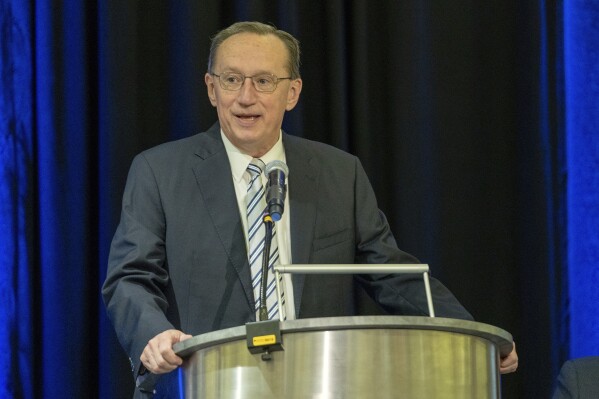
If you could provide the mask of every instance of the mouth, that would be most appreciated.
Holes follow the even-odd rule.
[[[256,121],[260,116],[261,115],[249,114],[237,114],[236,117],[240,122],[245,123],[250,123],[250,124]]]

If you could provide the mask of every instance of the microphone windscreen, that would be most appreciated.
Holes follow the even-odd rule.
[[[279,160],[275,160],[270,162],[266,165],[265,171],[266,175],[268,175],[274,170],[278,170],[282,171],[285,175],[286,176],[288,176],[289,170],[287,165],[283,162]]]

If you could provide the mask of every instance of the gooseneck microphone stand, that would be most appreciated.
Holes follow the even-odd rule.
[[[263,220],[265,228],[265,241],[263,250],[261,282],[260,297],[259,320],[264,321],[268,320],[268,310],[266,300],[268,284],[269,262],[273,228],[274,222],[269,214],[265,213]]]

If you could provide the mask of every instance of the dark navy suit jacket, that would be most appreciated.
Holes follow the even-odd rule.
[[[599,398],[599,356],[591,356],[570,360],[565,362],[560,371],[557,381],[556,387],[553,395],[553,399],[594,399]]]
[[[164,330],[175,328],[193,335],[240,325],[255,320],[254,305],[245,240],[228,159],[220,134],[220,126],[216,123],[210,130],[191,137],[157,146],[138,155],[132,163],[123,198],[121,219],[111,246],[107,277],[103,289],[104,300],[120,341],[130,358],[135,377],[140,369],[140,356],[148,340]],[[288,168],[292,259],[295,264],[392,263],[419,263],[413,256],[399,250],[384,215],[378,208],[373,190],[357,157],[330,146],[285,134],[283,140]],[[297,318],[356,315],[355,284],[359,285],[386,311],[392,314],[428,315],[421,276],[402,275],[341,277],[337,276],[294,275],[293,282]],[[470,315],[444,286],[434,279],[430,282],[437,316],[471,319]]]

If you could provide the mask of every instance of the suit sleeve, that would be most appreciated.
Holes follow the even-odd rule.
[[[576,369],[572,361],[568,361],[564,363],[561,369],[557,379],[555,390],[552,397],[554,399],[571,399],[578,398],[577,388],[578,382],[577,374]]]
[[[119,341],[128,354],[134,376],[137,379],[141,365],[140,356],[148,341],[160,332],[174,328],[165,315],[168,305],[166,292],[169,280],[166,268],[165,239],[165,219],[157,183],[153,171],[142,153],[135,158],[130,169],[123,197],[121,218],[110,248],[107,275],[102,292],[108,315],[114,325]]]
[[[384,214],[379,210],[373,189],[359,160],[355,158],[355,195],[354,202],[355,206],[356,238],[356,263],[369,264],[382,264],[386,263],[397,264],[420,263],[415,257],[399,249]],[[359,277],[360,283],[371,296],[387,311],[392,314],[413,315],[428,315],[428,309],[422,275],[390,274],[392,275],[368,275]],[[430,282],[436,316],[472,320],[470,313],[463,307],[449,290],[436,279],[431,278]]]

